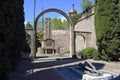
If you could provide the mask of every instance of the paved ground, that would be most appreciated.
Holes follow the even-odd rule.
[[[25,59],[21,62],[19,67],[16,71],[11,73],[9,76],[10,80],[74,80],[70,77],[69,77],[66,79],[63,74],[62,74],[58,71],[56,69],[67,67],[69,66],[70,67],[77,66],[75,65],[82,67],[80,64],[84,63],[85,60],[75,59],[71,59],[67,58],[69,59],[63,59],[57,60],[53,59],[53,61],[48,59],[49,60],[45,60],[41,59],[43,61],[35,61],[33,62],[29,59]],[[120,74],[120,62],[116,63],[110,63],[102,61],[86,60],[93,63],[98,69],[102,69],[109,70],[111,72],[113,72],[117,74]]]
[[[96,60],[88,59],[87,61],[88,61],[94,64],[94,65],[96,65],[96,67],[98,67],[99,69],[103,69],[112,73],[111,73],[120,74],[120,62],[106,62],[106,61],[95,61]],[[103,67],[102,66],[103,66]],[[102,67],[102,68],[101,67]]]
[[[80,60],[76,59],[75,60],[73,59],[74,60],[69,59],[62,61],[63,60],[51,61],[53,60],[45,62],[45,59],[44,62],[39,61],[31,62],[30,60],[26,59],[27,60],[23,60],[20,65],[20,66],[16,71],[11,73],[9,76],[10,80],[65,80],[63,76],[64,75],[61,75],[58,71],[57,73],[56,68],[60,68],[61,67],[75,65],[80,63],[78,61]]]

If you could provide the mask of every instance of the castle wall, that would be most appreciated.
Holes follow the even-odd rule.
[[[94,8],[92,8],[91,11],[87,12],[89,13],[84,13],[81,18],[80,18],[78,22],[75,26],[75,30],[74,31],[78,33],[84,33],[89,34],[86,32],[89,32],[90,33],[88,37],[87,36],[85,40],[88,40],[88,43],[85,45],[89,45],[85,47],[93,47],[97,48],[96,41],[96,36],[94,22]],[[86,43],[80,43],[82,44],[77,44],[76,47],[77,49]],[[75,41],[78,42],[78,40],[80,41],[82,39],[78,39]],[[82,48],[78,49],[81,50],[81,49]],[[77,34],[76,36],[78,36]],[[79,34],[79,36],[80,36],[80,35]],[[78,53],[78,50],[77,51]]]
[[[70,49],[69,50],[70,44],[70,34],[68,30],[56,30],[52,31],[52,39],[55,40],[55,48],[57,51],[58,53],[60,49],[61,54],[62,53],[67,53],[71,51],[69,51]]]

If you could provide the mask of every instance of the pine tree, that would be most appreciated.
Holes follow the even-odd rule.
[[[98,50],[100,54],[101,59],[108,60],[118,60],[119,57],[120,59],[120,25],[119,18],[120,20],[119,15],[120,15],[119,10],[120,9],[119,4],[119,0],[96,0],[95,3],[95,24],[96,32],[97,40]]]

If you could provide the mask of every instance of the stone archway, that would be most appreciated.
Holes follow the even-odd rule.
[[[86,48],[86,40],[85,36],[81,35],[83,34],[78,34],[77,36],[76,34],[75,43],[75,52],[78,53],[83,49]]]
[[[83,49],[87,47],[91,47],[91,42],[90,44],[91,40],[91,32],[85,32],[79,31],[75,31],[74,33],[75,35],[75,39],[74,37],[75,41],[74,39],[75,43],[76,43],[76,39],[78,38],[76,37],[81,37],[82,39],[83,37],[83,44],[82,42],[83,46]],[[81,44],[76,44],[78,45],[75,44],[75,50],[76,48],[77,47],[81,46]],[[77,40],[79,42],[80,39],[81,38],[79,38],[79,40]],[[76,54],[76,51],[75,52]]]
[[[34,24],[34,35],[33,33],[34,37],[34,38],[32,46],[34,46],[32,50],[31,49],[32,55],[32,57],[35,57],[36,55],[36,42],[35,44],[36,38],[36,34],[37,24],[38,20],[43,14],[51,12],[55,12],[60,14],[64,16],[67,20],[69,24],[70,28],[70,56],[71,58],[74,54],[74,27],[72,21],[68,15],[64,12],[61,10],[53,8],[49,8],[51,9],[47,9],[41,12],[36,18]]]

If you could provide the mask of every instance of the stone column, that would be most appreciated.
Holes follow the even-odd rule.
[[[74,26],[72,25],[70,25],[70,57],[73,57],[75,54],[74,47],[75,49],[74,42],[75,44],[74,39]]]
[[[45,28],[44,35],[45,33],[44,40],[48,39],[52,39],[52,35],[51,26],[51,19],[50,18],[46,18],[45,23]]]
[[[87,33],[86,36],[86,47],[91,47],[91,33]]]
[[[36,39],[35,31],[34,29],[31,37],[31,57],[34,59],[36,55],[36,41],[35,43]]]
[[[77,35],[75,31],[74,32],[74,52],[76,55],[76,37]]]

